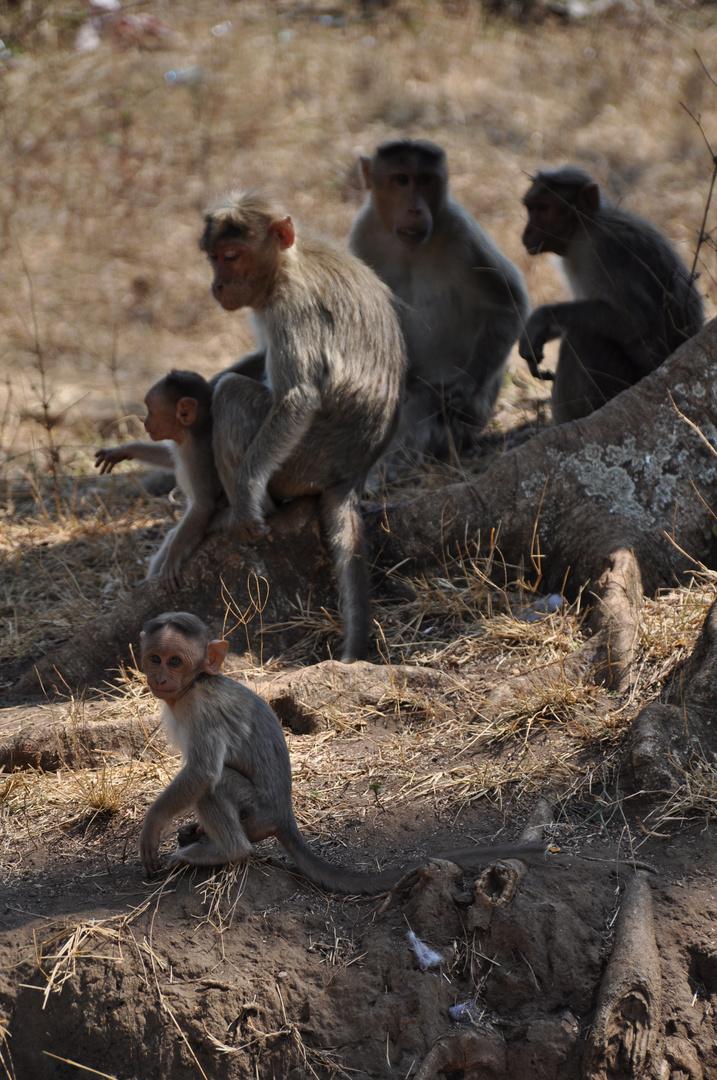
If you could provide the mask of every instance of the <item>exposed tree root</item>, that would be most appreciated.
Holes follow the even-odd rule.
[[[699,561],[710,566],[715,560],[709,495],[717,481],[717,457],[700,432],[717,429],[717,398],[704,388],[717,384],[717,319],[713,321],[653,373],[588,417],[541,432],[534,439],[498,457],[476,481],[427,492],[407,503],[366,512],[369,547],[379,573],[375,588],[381,589],[380,571],[400,565],[404,574],[444,569],[446,557],[475,555],[476,546],[514,566],[530,567],[548,591],[565,586],[569,596],[592,582],[597,596],[594,639],[571,664],[619,688],[629,683],[640,577],[647,592],[675,583]],[[256,545],[239,544],[226,535],[209,537],[184,568],[185,586],[177,596],[168,596],[155,581],[141,585],[110,615],[99,619],[36,666],[46,687],[67,685],[71,689],[106,678],[106,671],[127,658],[144,619],[170,607],[189,609],[221,629],[225,608],[221,581],[226,582],[239,612],[250,612],[260,578],[269,584],[263,623],[285,623],[295,609],[297,595],[317,607],[336,604],[331,564],[321,541],[316,499],[301,499],[283,507],[271,520],[271,533]],[[38,680],[33,671],[15,686],[15,699],[37,694]],[[290,644],[291,629],[272,637],[273,652]],[[249,631],[257,642],[263,620],[255,619]]]
[[[501,1080],[505,1077],[506,1063],[506,1052],[504,1044],[499,1035],[486,1029],[478,1031],[472,1030],[461,1031],[440,1037],[431,1049],[415,1075],[417,1080],[435,1080],[457,1076],[467,1080]]]
[[[583,1057],[583,1080],[638,1080],[659,1064],[662,997],[660,962],[655,937],[651,893],[646,878],[639,872],[629,879],[621,905],[616,927],[613,949],[600,989],[597,1007]]]
[[[635,718],[631,726],[630,759],[636,789],[645,796],[661,796],[682,784],[692,756],[709,757],[717,751],[717,703],[715,699],[715,686],[717,682],[717,602],[709,610],[693,652],[675,677],[664,702],[650,702]]]
[[[587,622],[592,635],[572,656],[543,667],[538,671],[507,680],[489,696],[491,704],[499,706],[522,694],[528,693],[553,681],[559,682],[585,680],[601,684],[620,693],[629,689],[633,676],[634,657],[638,631],[638,619],[643,600],[643,587],[639,564],[632,550],[618,549],[606,557],[603,570],[591,591],[594,603]]]

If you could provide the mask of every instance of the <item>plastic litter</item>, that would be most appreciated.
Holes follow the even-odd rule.
[[[420,965],[425,968],[430,968],[440,966],[443,962],[443,957],[420,940],[413,931],[409,930],[407,936],[409,941],[413,947]]]

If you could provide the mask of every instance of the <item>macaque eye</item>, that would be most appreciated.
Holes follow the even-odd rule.
[[[404,174],[394,174],[393,180],[397,184],[401,186],[405,186],[409,184],[409,179],[408,175]]]
[[[231,249],[223,253],[223,260],[230,262],[234,261],[238,258],[239,254],[238,250]]]
[[[156,665],[161,664],[161,658],[157,654],[153,654],[146,657],[146,660],[150,663]]]
[[[181,666],[182,662],[181,658],[177,656],[174,656],[168,659],[168,666],[176,667]]]

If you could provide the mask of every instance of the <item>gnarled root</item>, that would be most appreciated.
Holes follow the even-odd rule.
[[[452,1034],[441,1036],[432,1047],[416,1073],[415,1080],[432,1080],[457,1074],[467,1077],[479,1077],[483,1080],[501,1080],[505,1076],[506,1064],[506,1050],[502,1040],[496,1033],[486,1030],[468,1030]]]
[[[591,662],[595,680],[619,692],[627,690],[631,682],[638,627],[639,612],[642,605],[643,591],[642,579],[637,559],[632,551],[622,548],[611,553],[605,560],[605,569],[592,590],[596,603],[589,619],[594,635],[584,648],[592,653]]]
[[[646,879],[639,871],[630,879],[620,908],[612,953],[600,989],[597,1007],[583,1057],[583,1080],[640,1080],[658,1060],[661,1017],[661,978],[659,957],[655,940],[651,893]]]

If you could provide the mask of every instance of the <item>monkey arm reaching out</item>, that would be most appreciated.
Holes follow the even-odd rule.
[[[640,377],[653,369],[654,364],[642,342],[645,336],[642,327],[636,325],[635,314],[628,314],[606,299],[588,299],[541,305],[532,312],[520,337],[519,353],[527,362],[534,377],[548,379],[553,377],[551,373],[539,371],[537,365],[544,359],[544,347],[546,342],[578,333],[612,342],[628,350],[631,362]]]
[[[132,442],[116,448],[101,449],[96,454],[96,465],[102,473],[109,473],[120,461],[138,459],[176,472],[177,481],[188,500],[187,509],[178,524],[168,533],[159,549],[151,559],[147,573],[148,578],[159,577],[169,592],[176,592],[181,587],[180,568],[182,562],[197,546],[207,532],[223,492],[214,463],[212,448],[211,388],[203,377],[195,373],[174,370],[150,389],[145,398],[147,413],[143,424],[153,443]]]
[[[95,453],[95,465],[99,470],[100,474],[111,473],[115,466],[119,463],[126,460],[138,460],[157,467],[171,470],[175,469],[175,461],[172,455],[170,442],[152,444],[141,442],[132,442],[113,448],[102,448]]]

